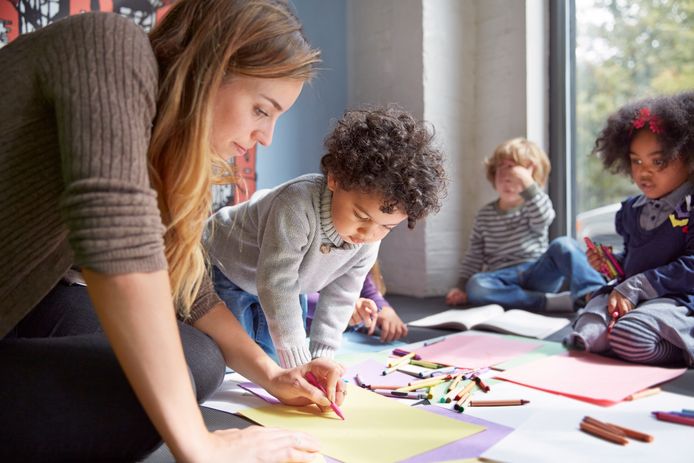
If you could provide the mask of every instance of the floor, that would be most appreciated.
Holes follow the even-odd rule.
[[[389,302],[395,307],[404,322],[412,321],[448,309],[442,297],[421,298],[393,295],[387,295]],[[237,416],[219,411],[201,407],[202,413],[209,430],[214,430],[233,427],[245,427],[249,425],[248,421]],[[668,391],[689,396],[694,396],[694,369],[690,369],[682,376],[664,385],[662,389]],[[403,341],[408,342],[415,342],[439,336],[448,332],[446,331],[427,328],[410,327],[408,335]],[[143,461],[147,463],[174,463],[174,458],[166,446],[162,444],[160,448]],[[553,341],[561,341],[565,334],[569,333],[570,327],[568,326],[545,339]]]

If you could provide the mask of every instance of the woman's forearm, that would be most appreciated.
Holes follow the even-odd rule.
[[[220,348],[228,365],[245,377],[259,385],[266,387],[271,378],[280,372],[280,368],[248,335],[238,321],[226,306],[220,303],[195,322],[194,326],[212,338]]]
[[[183,352],[174,312],[168,275],[166,271],[117,275],[106,275],[84,269],[84,275],[90,295],[105,332],[118,359],[134,391],[154,425],[178,460],[190,460],[199,455],[197,451],[208,434],[194,395]]]

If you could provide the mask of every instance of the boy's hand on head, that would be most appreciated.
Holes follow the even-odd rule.
[[[612,290],[609,297],[607,306],[608,314],[611,318],[611,314],[616,311],[620,317],[624,315],[633,310],[634,306],[629,299],[628,299],[616,290]]]
[[[302,406],[314,403],[324,411],[330,410],[330,400],[338,405],[343,402],[346,390],[341,378],[345,372],[343,366],[332,360],[325,358],[318,358],[301,366],[290,369],[280,369],[279,373],[271,379],[269,390],[267,391],[284,403],[289,405]],[[310,371],[327,392],[327,396],[319,389],[309,383],[306,378],[306,373]]]
[[[520,165],[513,165],[509,170],[509,172],[513,178],[515,178],[519,182],[523,189],[525,189],[529,187],[535,182],[533,177],[534,169],[534,165],[532,164],[527,167]]]
[[[368,329],[368,335],[372,335],[376,328],[379,315],[377,304],[373,300],[366,298],[359,298],[355,305],[355,309],[349,322],[349,326],[353,326],[362,323],[364,327]]]
[[[391,342],[407,335],[408,331],[407,325],[403,322],[392,307],[388,306],[384,306],[381,311],[378,321],[378,325],[381,331],[380,340],[382,342]]]
[[[467,303],[467,294],[459,288],[453,288],[447,293],[446,298],[446,304],[453,306],[459,305],[463,305]]]

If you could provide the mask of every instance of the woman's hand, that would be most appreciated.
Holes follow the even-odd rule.
[[[618,312],[618,318],[633,310],[634,306],[629,300],[616,290],[613,290],[610,294],[607,305],[608,316],[611,317],[614,312]]]
[[[451,306],[462,305],[467,304],[467,294],[459,288],[453,288],[447,293],[446,298],[446,304]]]
[[[376,328],[379,315],[377,305],[373,300],[366,298],[359,298],[356,303],[352,316],[348,325],[353,326],[362,323],[364,327],[368,329],[368,334],[372,335]]]
[[[205,451],[198,454],[201,462],[233,461],[238,463],[293,462],[312,462],[320,449],[319,442],[313,437],[305,433],[288,431],[282,429],[251,426],[243,429],[228,429],[215,431],[210,434]]]
[[[384,306],[379,314],[378,325],[381,331],[380,338],[380,342],[389,342],[398,339],[407,335],[408,331],[407,325],[401,320],[394,309],[389,306]]]
[[[344,368],[339,364],[331,360],[323,358],[318,358],[304,365],[290,369],[278,369],[277,373],[270,380],[267,390],[285,404],[297,406],[303,406],[313,403],[317,404],[324,412],[330,409],[330,402],[340,405],[344,400],[346,389],[341,377],[344,373]],[[309,370],[325,388],[327,392],[327,397],[320,389],[313,386],[304,377]]]

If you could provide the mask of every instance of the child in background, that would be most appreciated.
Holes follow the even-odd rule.
[[[385,288],[379,266],[377,262],[368,274],[366,278],[349,323],[350,327],[357,329],[362,327],[366,329],[369,336],[373,335],[376,328],[380,330],[380,341],[386,343],[399,339],[407,335],[408,329],[389,302],[384,298]],[[308,311],[307,328],[310,328],[310,323],[313,318],[316,306],[319,299],[319,293],[315,292],[307,296]]]
[[[485,161],[487,178],[497,191],[499,198],[481,208],[476,216],[467,252],[462,262],[458,286],[447,293],[446,302],[450,305],[469,304],[473,305],[498,304],[507,309],[520,309],[551,312],[569,310],[577,306],[583,306],[588,295],[605,284],[602,276],[590,267],[584,254],[573,239],[566,237],[557,238],[548,246],[548,228],[555,216],[550,198],[542,189],[549,175],[550,165],[547,155],[535,143],[523,138],[515,138],[499,145],[492,156]],[[558,292],[566,280],[569,284],[570,295]]]
[[[206,242],[212,264],[216,290],[249,333],[266,352],[277,357],[281,366],[298,366],[318,357],[333,357],[352,314],[363,283],[377,256],[380,241],[397,225],[407,218],[409,228],[414,228],[416,221],[439,209],[445,183],[442,154],[432,145],[433,137],[426,125],[396,107],[379,109],[348,111],[325,141],[327,152],[321,160],[322,175],[304,175],[272,189],[257,193],[247,202],[220,210],[210,218]],[[310,344],[306,346],[305,315],[300,304],[299,294],[321,291],[310,335]]]
[[[694,233],[689,233],[688,224],[691,219],[694,185],[691,180],[694,163],[694,93],[644,100],[626,105],[610,117],[597,140],[593,152],[598,154],[606,168],[630,176],[643,194],[625,200],[616,216],[616,230],[624,239],[624,253],[616,257],[625,273],[623,278],[601,289],[580,314],[574,324],[574,332],[565,339],[566,345],[596,353],[611,352],[628,361],[647,364],[662,364],[683,363],[691,367],[694,363]],[[589,251],[589,260],[595,269],[604,264],[599,254]]]

